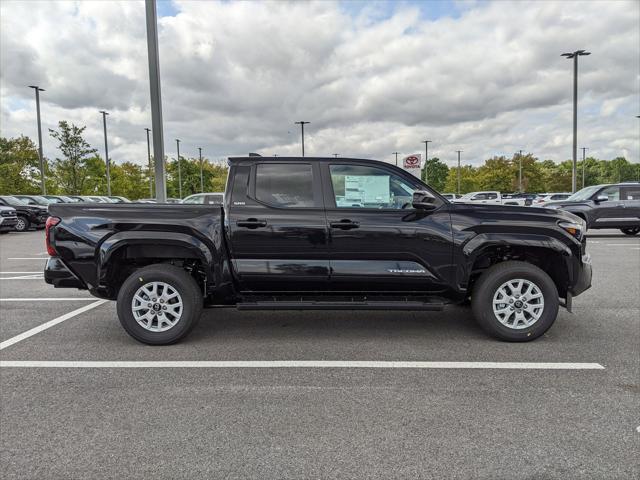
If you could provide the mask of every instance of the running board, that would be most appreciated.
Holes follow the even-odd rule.
[[[445,304],[441,303],[434,303],[415,301],[373,301],[369,302],[345,301],[281,301],[257,301],[237,304],[236,308],[239,310],[387,310],[396,311],[400,310],[411,311],[440,311],[444,308]]]

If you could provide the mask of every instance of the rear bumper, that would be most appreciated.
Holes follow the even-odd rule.
[[[86,289],[86,287],[64,264],[60,258],[56,257],[50,257],[47,261],[44,272],[44,279],[46,283],[53,285],[57,288],[73,288]]]
[[[577,268],[574,285],[569,290],[572,296],[577,296],[591,287],[592,275],[591,255],[585,253],[582,256],[580,264]]]

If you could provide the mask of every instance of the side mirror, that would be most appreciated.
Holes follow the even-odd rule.
[[[428,191],[418,190],[413,193],[412,206],[414,209],[425,210],[434,210],[436,207],[435,202],[435,198]]]
[[[599,195],[595,198],[595,202],[599,203],[600,202],[608,201],[608,196],[606,195]]]

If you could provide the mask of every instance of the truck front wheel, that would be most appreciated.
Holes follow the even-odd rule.
[[[515,261],[508,261],[492,266],[483,273],[475,285],[472,294],[472,306],[475,318],[483,329],[491,335],[502,340],[517,342],[534,340],[546,332],[553,324],[557,316],[559,305],[558,293],[554,282],[545,272],[536,266],[525,262]]]
[[[127,278],[120,289],[117,300],[117,311],[120,322],[129,335],[140,342],[152,345],[166,345],[174,343],[186,336],[195,326],[199,320],[202,312],[203,300],[201,291],[194,278],[182,269],[172,265],[158,264],[139,269]]]

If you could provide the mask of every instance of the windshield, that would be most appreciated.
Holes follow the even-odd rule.
[[[40,204],[45,205],[56,203],[54,200],[46,198],[42,196],[34,196],[36,195],[32,196],[33,199]]]
[[[582,201],[591,198],[593,194],[601,188],[600,186],[591,186],[582,189],[570,196],[567,200],[572,201]]]
[[[22,206],[27,205],[27,202],[12,196],[2,196],[4,197],[0,197],[8,204],[14,206]]]

